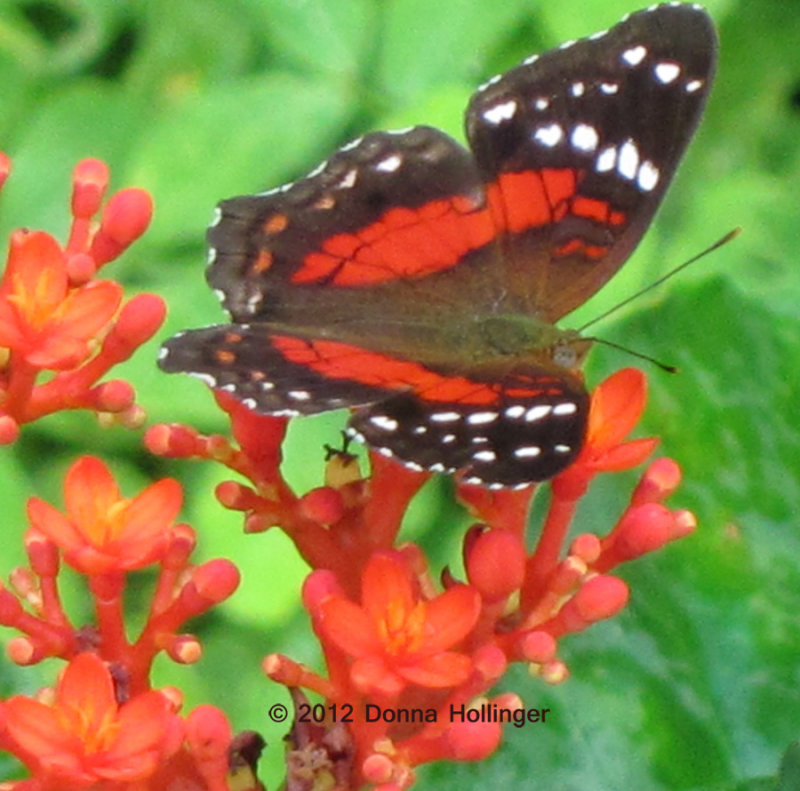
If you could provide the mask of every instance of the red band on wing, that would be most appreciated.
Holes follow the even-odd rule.
[[[546,169],[541,171],[527,171],[502,174],[496,182],[490,185],[487,190],[489,206],[500,230],[518,234],[533,227],[546,225],[562,218],[568,209],[567,200],[576,194],[578,175],[577,171],[570,169]]]
[[[307,255],[291,279],[295,283],[311,283],[325,281],[336,286],[366,286],[398,279],[422,277],[457,265],[466,254],[489,243],[501,233],[519,233],[556,222],[571,214],[606,224],[619,225],[625,222],[626,214],[612,209],[608,203],[578,195],[581,173],[573,169],[545,169],[500,174],[498,180],[486,187],[487,203],[481,206],[463,195],[432,201],[414,209],[403,207],[389,209],[375,222],[355,232],[338,234],[324,241],[320,250]],[[567,246],[556,252],[563,254],[579,251],[591,258],[599,258],[607,252],[606,248]],[[267,268],[272,260],[260,261],[261,268]]]
[[[301,268],[291,277],[294,283],[307,283],[331,279],[332,284],[340,286],[364,286],[400,278],[421,277],[454,265],[468,252],[485,245],[493,239],[496,232],[489,213],[464,196],[455,196],[451,199],[432,201],[416,209],[402,208],[390,209],[376,222],[354,233],[339,234],[324,241],[321,251],[306,255]]]
[[[496,403],[502,388],[497,384],[493,385],[474,381],[462,376],[444,376],[428,369],[420,364],[363,349],[349,344],[326,340],[309,341],[293,337],[276,335],[271,337],[273,344],[289,361],[316,372],[325,378],[356,381],[362,384],[400,392],[412,391],[424,397],[426,401],[487,405]],[[531,380],[531,388],[514,388],[514,395],[534,396],[551,391],[546,385],[547,379]],[[554,388],[552,392],[561,392],[557,380],[553,379]]]

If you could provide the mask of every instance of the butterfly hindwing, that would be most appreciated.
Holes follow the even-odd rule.
[[[413,468],[444,472],[462,470],[466,482],[489,484],[493,486],[520,486],[551,477],[573,460],[581,448],[588,414],[588,396],[582,387],[554,381],[545,386],[546,377],[541,377],[539,382],[517,387],[514,395],[497,383],[484,383],[483,393],[493,396],[480,403],[437,401],[418,398],[412,394],[402,394],[356,411],[350,419],[352,434],[386,456],[395,456]]]

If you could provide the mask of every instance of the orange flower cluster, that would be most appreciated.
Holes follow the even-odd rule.
[[[561,683],[570,673],[559,655],[560,639],[618,613],[629,600],[628,586],[613,573],[617,566],[692,532],[694,516],[663,504],[680,482],[680,469],[668,458],[648,466],[617,522],[604,537],[588,532],[566,540],[577,506],[597,475],[640,466],[654,450],[656,439],[626,440],[646,405],[646,382],[641,372],[628,368],[607,379],[593,393],[586,444],[575,462],[550,482],[551,497],[534,547],[527,538],[528,514],[537,487],[494,491],[456,481],[456,494],[476,521],[463,537],[463,575],[447,567],[435,577],[421,548],[399,542],[400,526],[412,498],[429,477],[372,453],[367,477],[347,450],[329,452],[324,485],[298,496],[280,470],[287,419],[257,415],[223,392],[214,396],[230,420],[234,441],[180,425],[151,426],[144,439],[149,451],[165,456],[214,460],[242,475],[249,483],[223,482],[216,491],[221,504],[243,513],[247,532],[283,528],[312,569],[301,592],[326,663],[324,674],[278,653],[267,656],[262,667],[270,678],[288,687],[299,714],[315,712],[311,719],[298,716],[288,737],[287,788],[403,790],[414,784],[416,766],[436,760],[476,761],[489,756],[501,742],[503,722],[533,721],[547,713],[526,709],[518,694],[490,692],[512,662],[522,662],[546,683]],[[198,660],[201,643],[178,629],[234,593],[240,574],[228,559],[191,564],[196,535],[189,526],[176,523],[182,502],[182,489],[175,480],[161,480],[126,498],[103,461],[84,455],[65,475],[63,511],[36,497],[28,500],[27,566],[14,570],[9,588],[0,585],[0,623],[19,633],[7,645],[11,659],[22,666],[57,657],[66,664],[54,688],[0,700],[0,748],[20,758],[30,778],[1,785],[11,791],[229,791],[233,763],[253,764],[261,744],[257,734],[234,736],[223,712],[201,705],[184,717],[179,690],[151,688],[151,664],[161,651],[180,664]],[[165,313],[160,299],[144,294],[123,305],[121,287],[94,276],[143,232],[150,220],[150,198],[140,190],[123,190],[111,198],[95,224],[109,176],[103,164],[87,159],[75,169],[70,238],[63,248],[47,233],[16,231],[0,290],[0,444],[14,441],[21,425],[56,410],[82,408],[113,415],[123,425],[137,425],[144,419],[127,382],[96,382],[155,332]],[[146,622],[135,640],[127,636],[124,601],[129,575],[147,567],[156,577]],[[75,625],[62,605],[58,579],[64,562],[85,578],[95,617],[92,626]],[[301,689],[320,695],[324,702],[311,706]],[[8,161],[0,155],[0,186],[8,172]],[[238,787],[258,788],[252,771]]]
[[[95,457],[81,457],[68,471],[65,483],[66,514],[35,497],[27,503],[31,526],[25,539],[30,566],[12,573],[12,589],[0,588],[0,623],[23,633],[8,644],[9,655],[18,664],[31,664],[48,657],[59,657],[68,662],[55,691],[45,691],[37,698],[14,696],[0,705],[0,745],[26,763],[33,778],[13,787],[23,791],[67,791],[85,789],[156,791],[183,777],[185,788],[200,791],[227,791],[228,751],[232,736],[225,715],[211,707],[198,707],[185,722],[178,714],[182,701],[178,690],[156,691],[150,688],[149,676],[154,657],[163,650],[176,662],[192,663],[201,657],[200,643],[192,635],[177,632],[185,621],[204,612],[230,596],[239,584],[238,570],[228,560],[215,560],[193,567],[188,561],[195,544],[194,532],[187,525],[173,524],[183,500],[180,486],[172,479],[160,480],[132,499],[124,499],[107,467]],[[128,572],[156,564],[159,572],[147,622],[135,642],[127,641],[124,619],[124,594]],[[61,559],[85,576],[95,606],[96,627],[78,627],[71,622],[60,601],[58,579]]]
[[[72,225],[68,241],[63,249],[51,235],[38,231],[18,230],[11,234],[8,261],[0,283],[0,445],[15,442],[22,425],[59,410],[87,408],[126,426],[140,426],[144,418],[130,383],[119,380],[96,384],[111,368],[125,360],[159,329],[166,313],[162,299],[145,293],[122,304],[122,288],[117,282],[94,279],[100,268],[117,257],[147,229],[153,211],[150,196],[143,189],[125,189],[112,196],[103,210],[100,222],[95,223],[109,179],[108,168],[99,160],[87,159],[78,164],[73,173]],[[11,169],[8,158],[0,152],[0,188]]]
[[[578,504],[597,474],[629,469],[644,462],[658,444],[656,439],[625,440],[641,416],[646,400],[646,380],[639,370],[626,369],[605,380],[593,394],[586,444],[576,461],[551,482],[551,501],[535,548],[526,551],[526,527],[535,485],[522,490],[490,490],[457,482],[457,495],[479,521],[464,537],[464,581],[445,569],[441,589],[431,575],[420,547],[398,544],[399,527],[410,500],[428,477],[371,453],[371,475],[364,479],[350,454],[335,451],[328,464],[326,485],[301,496],[295,495],[279,471],[286,420],[256,415],[222,392],[214,396],[229,416],[238,448],[221,436],[205,436],[188,426],[152,426],[145,439],[150,450],[164,455],[213,459],[244,475],[252,485],[226,482],[216,492],[224,506],[244,512],[246,529],[254,533],[277,524],[288,534],[314,570],[305,582],[303,599],[324,652],[327,677],[280,654],[267,657],[263,666],[268,676],[292,689],[304,688],[323,696],[325,718],[314,726],[294,724],[289,773],[350,789],[368,781],[381,791],[398,791],[413,784],[415,766],[434,760],[479,760],[494,752],[501,739],[501,723],[522,715],[524,708],[517,694],[488,696],[511,662],[527,662],[532,673],[549,683],[562,683],[570,673],[558,655],[559,639],[618,613],[629,600],[628,586],[610,572],[618,565],[692,532],[696,523],[689,511],[671,510],[662,503],[678,486],[681,472],[673,460],[659,459],[647,468],[618,522],[605,537],[583,533],[564,546]],[[308,705],[294,693],[297,705]]]

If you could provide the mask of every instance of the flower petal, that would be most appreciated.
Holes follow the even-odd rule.
[[[64,486],[66,508],[70,517],[81,530],[90,531],[97,521],[105,519],[112,507],[122,499],[115,480],[104,463],[96,457],[84,456],[74,463],[67,473]]]
[[[26,360],[32,365],[38,368],[56,370],[69,370],[76,367],[86,359],[89,354],[89,348],[86,342],[79,339],[57,335],[51,335],[41,334],[39,338],[33,338],[28,344],[34,348],[25,355]]]
[[[34,497],[28,500],[27,507],[28,518],[34,528],[38,530],[64,550],[68,550],[84,543],[84,537],[66,517],[50,505],[38,498]]]
[[[71,291],[63,301],[56,317],[48,327],[50,331],[86,340],[92,337],[111,320],[118,309],[122,299],[122,287],[113,281],[92,281],[81,288]]]
[[[659,442],[658,438],[642,438],[617,445],[594,461],[593,465],[596,469],[608,472],[627,470],[644,462],[651,454]]]
[[[6,725],[13,739],[24,749],[38,758],[60,752],[70,755],[74,752],[77,742],[73,734],[63,729],[55,712],[51,707],[32,699],[20,696],[13,696],[4,703]]]
[[[125,537],[135,537],[144,540],[164,531],[169,528],[178,516],[182,503],[182,489],[179,483],[173,479],[162,479],[151,485],[133,499],[127,507],[125,518],[126,523],[121,535]]]
[[[374,622],[361,607],[342,597],[330,597],[320,603],[320,624],[326,635],[343,651],[350,656],[359,657],[382,653],[383,647],[375,628]]]
[[[640,418],[645,406],[647,394],[647,381],[643,373],[637,369],[627,368],[616,372],[601,383],[593,392],[590,411],[587,445],[590,445],[595,452],[604,450],[621,442],[635,426]]]
[[[68,284],[64,254],[53,237],[44,232],[18,231],[12,234],[7,267],[4,275],[1,293],[6,296],[12,295],[20,301],[23,312],[27,306],[35,307],[37,312],[52,310],[65,298]]]
[[[25,336],[19,320],[19,314],[16,308],[9,303],[0,294],[0,346],[8,348],[19,348],[24,344]]]
[[[479,616],[481,604],[480,596],[475,588],[465,585],[456,585],[427,603],[425,641],[422,650],[429,653],[437,652],[451,647],[466,637],[475,625]]]
[[[110,749],[99,757],[94,768],[98,775],[111,779],[131,781],[145,777],[153,772],[160,761],[165,757],[164,748],[175,747],[175,740],[165,738],[173,726],[172,720],[177,720],[165,698],[159,692],[151,691],[140,695],[121,707],[118,720],[119,730],[116,740]]]
[[[103,722],[111,711],[115,713],[117,706],[111,674],[103,661],[94,653],[80,653],[70,662],[59,681],[56,692],[56,707],[69,707],[80,710],[84,715],[90,715],[95,729]]]
[[[450,652],[441,652],[431,656],[423,658],[411,664],[395,667],[398,674],[409,681],[420,686],[438,688],[456,686],[466,681],[472,671],[473,665],[472,661],[467,655]]]
[[[378,552],[371,556],[364,570],[362,580],[362,603],[366,611],[375,619],[382,619],[389,610],[408,612],[412,610],[417,602],[417,594],[412,573],[405,561],[398,553]]]
[[[353,682],[360,691],[366,694],[376,693],[389,696],[397,695],[405,688],[405,683],[385,662],[381,656],[370,656],[358,659],[354,662],[350,670],[350,676]]]

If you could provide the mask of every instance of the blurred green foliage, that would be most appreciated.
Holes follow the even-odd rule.
[[[556,715],[547,724],[509,731],[504,748],[481,766],[442,766],[423,771],[419,788],[453,789],[481,785],[600,790],[776,788],[781,753],[800,732],[800,318],[798,206],[800,195],[800,9],[796,0],[708,0],[722,40],[720,70],[705,120],[655,223],[630,263],[573,321],[576,325],[629,295],[737,225],[745,229],[739,239],[597,329],[605,337],[681,367],[677,377],[653,371],[646,430],[663,438],[662,450],[683,464],[685,483],[672,502],[696,510],[700,525],[696,535],[623,571],[634,592],[624,615],[567,641],[563,648],[573,676],[553,690],[515,671],[503,686],[521,693],[529,706],[549,706]],[[427,122],[459,136],[463,109],[475,85],[529,54],[608,26],[639,5],[625,0],[284,0],[1,0],[0,10],[0,148],[13,157],[14,170],[0,201],[0,235],[20,225],[66,233],[70,168],[83,156],[98,156],[111,164],[115,188],[136,185],[152,191],[157,210],[151,231],[108,271],[132,292],[154,291],[168,300],[171,315],[160,339],[178,329],[220,320],[220,309],[204,283],[204,228],[218,199],[278,185],[307,171],[336,146],[365,131]],[[191,669],[159,663],[157,681],[186,689],[188,706],[212,702],[228,711],[236,729],[258,728],[269,740],[266,780],[274,789],[280,777],[282,732],[265,718],[269,703],[287,696],[259,674],[259,658],[275,649],[312,663],[317,659],[295,596],[305,570],[282,535],[242,536],[238,519],[214,503],[213,485],[227,476],[206,466],[155,460],[142,451],[139,434],[98,429],[87,414],[57,416],[25,429],[21,442],[0,452],[0,498],[4,511],[3,572],[23,560],[17,539],[25,527],[24,499],[33,493],[59,503],[63,470],[81,452],[103,454],[131,495],[156,476],[175,474],[187,487],[186,519],[200,531],[200,556],[229,556],[241,565],[245,582],[234,600],[194,625],[207,647],[203,660]],[[224,428],[202,384],[154,369],[158,338],[143,348],[122,372],[135,383],[153,422],[186,420],[209,432]],[[410,515],[408,535],[426,543],[440,562],[450,562],[463,519],[451,504],[448,482],[436,481]],[[336,442],[341,414],[303,422],[293,427],[287,474],[299,488],[318,485],[322,442]],[[605,532],[622,509],[633,478],[601,480],[581,509],[578,529]],[[33,688],[50,674],[7,667],[2,665],[0,692]],[[631,362],[619,353],[598,347],[589,362],[589,382]],[[78,589],[68,593],[77,612],[86,607]],[[795,788],[785,767],[781,788]]]

